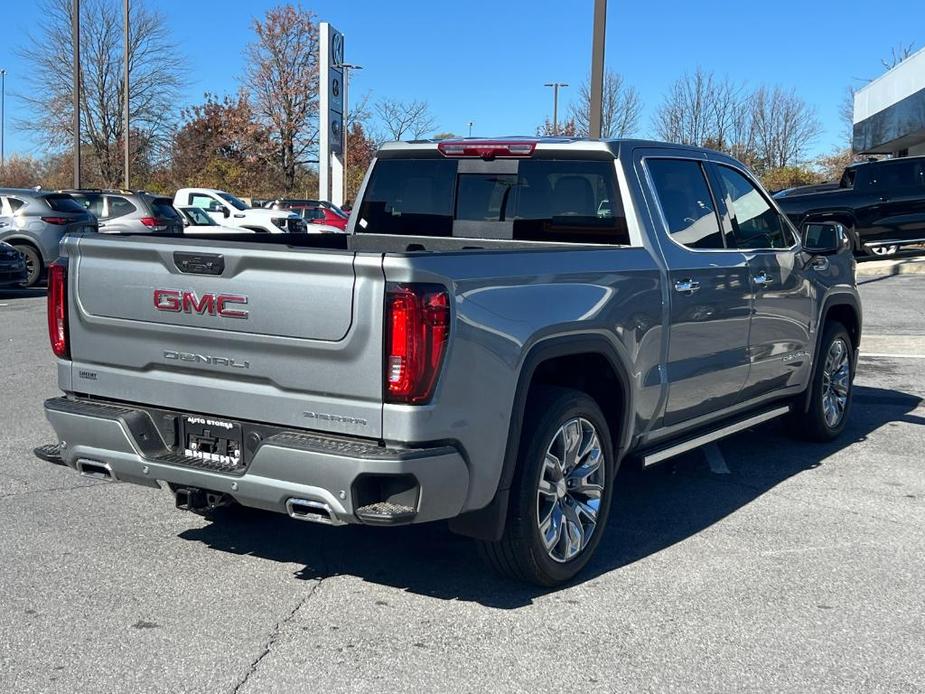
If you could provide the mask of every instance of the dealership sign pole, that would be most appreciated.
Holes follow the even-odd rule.
[[[343,164],[344,150],[344,82],[343,75],[344,53],[344,36],[327,22],[320,22],[320,28],[319,117],[319,199],[330,201],[336,205],[343,205],[344,187],[344,168]]]

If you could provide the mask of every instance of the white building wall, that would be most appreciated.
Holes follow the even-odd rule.
[[[858,123],[878,112],[925,88],[925,48],[923,48],[884,74],[856,92],[854,99],[854,123]]]

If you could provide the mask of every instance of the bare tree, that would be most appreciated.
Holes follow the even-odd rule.
[[[715,91],[714,76],[698,67],[693,74],[686,73],[672,84],[667,95],[655,114],[654,124],[659,137],[667,141],[692,145],[702,145],[715,135],[712,123],[715,113],[711,106]]]
[[[82,144],[89,149],[88,179],[102,185],[117,185],[122,168],[120,145],[123,135],[123,90],[122,71],[123,51],[121,3],[116,0],[84,0],[81,4],[81,94]],[[182,59],[161,14],[147,9],[144,0],[134,0],[131,5],[129,45],[130,117],[133,166],[146,165],[169,141]],[[19,52],[34,74],[30,92],[20,96],[36,117],[18,122],[20,128],[38,134],[50,149],[59,149],[69,145],[73,137],[72,79],[73,47],[71,28],[72,0],[43,0],[37,32],[27,35],[26,47]]]
[[[779,87],[770,88],[763,86],[758,88],[752,97],[752,116],[756,136],[757,158],[759,165],[765,168],[774,168],[792,165],[801,159],[809,146],[821,132],[821,126],[814,110],[792,90],[786,91]]]
[[[268,10],[262,20],[255,19],[252,26],[257,38],[244,49],[247,60],[246,83],[257,119],[271,131],[276,152],[275,157],[287,191],[295,190],[297,174],[316,152],[318,136],[317,119],[318,115],[319,31],[314,14],[300,6],[286,4]]]
[[[400,140],[410,136],[411,139],[419,139],[436,129],[436,121],[430,112],[426,101],[419,101],[403,102],[391,99],[384,99],[375,104],[375,111],[385,131],[385,136],[381,139]]]
[[[889,57],[881,59],[881,64],[888,70],[892,69],[909,57],[915,52],[913,43],[905,44],[901,43],[891,49],[891,53]]]
[[[608,69],[605,75],[603,86],[601,121],[601,137],[623,137],[631,135],[637,131],[642,108],[642,104],[638,91],[630,85],[626,84],[623,76],[616,72]],[[577,102],[570,107],[570,119],[574,124],[578,136],[587,137],[590,132],[591,99],[590,82],[586,79],[579,89]]]

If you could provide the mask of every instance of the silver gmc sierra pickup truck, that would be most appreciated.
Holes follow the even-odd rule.
[[[852,252],[840,225],[825,221],[796,230],[746,168],[723,153],[646,141],[503,138],[394,143],[383,146],[368,171],[345,236],[185,237],[74,235],[63,242],[63,256],[49,271],[49,327],[62,395],[44,406],[59,440],[36,454],[96,478],[171,489],[178,507],[203,513],[230,502],[285,513],[296,519],[328,524],[406,524],[448,519],[452,530],[476,538],[489,565],[510,576],[548,586],[568,581],[589,561],[605,529],[621,460],[646,466],[783,414],[809,439],[830,440],[845,427],[862,327]]]

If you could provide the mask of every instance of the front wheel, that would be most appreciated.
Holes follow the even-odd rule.
[[[573,578],[589,561],[598,545],[606,525],[614,483],[613,447],[607,422],[597,403],[583,392],[564,388],[541,387],[533,393],[528,407],[504,533],[499,542],[480,542],[481,552],[488,564],[502,575],[548,587],[559,585]]]
[[[808,439],[823,442],[834,440],[845,428],[851,405],[854,371],[854,347],[846,328],[841,323],[832,321],[825,325],[819,352],[817,356],[818,363],[810,385],[810,403],[808,412],[799,411],[795,415],[802,434]]]

